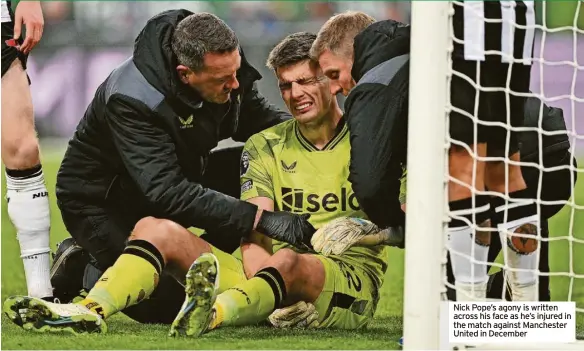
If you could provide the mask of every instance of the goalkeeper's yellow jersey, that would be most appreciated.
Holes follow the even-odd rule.
[[[358,203],[348,179],[349,173],[350,151],[349,133],[343,119],[339,122],[335,135],[322,150],[316,149],[300,132],[297,121],[293,119],[279,124],[254,135],[246,142],[241,160],[241,200],[247,200],[258,196],[270,198],[274,201],[275,210],[311,214],[309,221],[317,229],[331,220],[341,217],[350,217],[367,218]],[[377,276],[383,277],[388,258],[388,251],[383,246],[371,249],[355,248],[344,254],[343,258],[351,261],[351,257],[358,260],[357,264],[363,265],[363,260],[367,260],[366,266]],[[274,251],[288,245],[274,242]]]

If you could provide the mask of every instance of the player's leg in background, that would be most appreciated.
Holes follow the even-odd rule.
[[[533,198],[548,202],[555,201],[568,201],[572,195],[574,185],[577,179],[577,171],[568,169],[559,169],[552,171],[547,170],[543,172],[536,168],[527,166],[523,166],[521,170],[528,190]],[[558,150],[551,152],[543,148],[543,165],[546,169],[572,165],[576,169],[578,164],[569,149]],[[563,205],[559,204],[549,205],[545,204],[539,206],[542,238],[549,238],[549,232],[548,219],[552,217],[562,209]],[[501,298],[504,286],[503,270],[490,276],[488,298]],[[551,297],[549,275],[539,275],[539,301],[550,301]],[[549,273],[549,242],[544,240],[541,244],[539,267],[540,273]],[[491,244],[489,255],[489,262],[494,262],[501,249],[501,244],[499,240],[494,240]],[[535,156],[532,161],[539,161],[539,156]],[[510,295],[507,291],[507,299],[510,299]],[[499,223],[493,223],[494,227]],[[541,190],[539,188],[541,179]]]
[[[510,163],[520,161],[520,156],[517,132],[513,131],[508,127],[521,127],[524,123],[525,98],[507,92],[487,92],[492,120],[504,123],[507,127],[490,127],[490,139],[488,149],[488,156],[502,158],[506,160],[496,160],[487,162],[485,173],[485,182],[487,189],[502,195],[494,197],[491,201],[498,226],[501,240],[507,247],[503,251],[506,264],[509,268],[508,275],[514,301],[537,301],[538,242],[536,238],[540,224],[537,207],[533,193],[527,188],[520,165]],[[530,66],[521,64],[485,63],[485,85],[491,87],[506,87],[509,75],[509,89],[516,93],[529,93]],[[514,233],[533,237],[510,235]],[[505,200],[508,195],[512,200]],[[506,161],[507,154],[510,162]]]
[[[543,170],[525,164],[520,168],[528,190],[532,198],[547,202],[568,201],[572,195],[578,172],[576,171],[577,163],[571,152],[567,136],[555,135],[542,135]],[[523,162],[540,163],[539,139],[536,133],[519,133],[521,159]],[[549,273],[548,255],[549,241],[542,240],[541,245],[539,271],[545,274],[539,274],[539,301],[550,301],[549,276],[544,273]],[[543,112],[543,128],[548,131],[566,131],[566,126],[561,111],[545,106]],[[504,272],[500,271],[489,276],[488,298],[506,298],[510,300],[510,294],[508,289],[504,287]],[[539,211],[541,226],[541,234],[543,238],[549,238],[548,220],[560,211],[565,204],[539,204]],[[540,100],[530,98],[525,105],[525,127],[539,127]],[[494,262],[501,250],[501,240],[494,240],[491,244],[489,255],[489,262]],[[499,223],[493,222],[495,228]],[[568,168],[569,166],[573,167],[574,171]]]
[[[16,230],[23,261],[28,291],[28,295],[41,298],[51,298],[53,294],[50,278],[50,251],[49,244],[50,222],[50,212],[48,194],[40,161],[38,140],[35,132],[32,101],[28,78],[26,72],[26,57],[18,52],[16,48],[6,46],[5,40],[12,39],[13,29],[12,22],[2,23],[2,101],[1,138],[2,160],[6,168],[7,200],[8,214]]]
[[[492,299],[502,299],[511,301],[511,294],[509,288],[508,281],[505,277],[505,270],[501,270],[489,275],[489,279],[487,293],[487,298]],[[542,274],[538,278],[539,283],[538,287],[539,291],[539,301],[551,301],[550,285],[549,282],[550,280],[548,275]],[[549,262],[549,241],[542,241],[541,245],[539,267],[539,271],[543,273],[550,273]],[[490,263],[494,262],[501,251],[501,244],[500,240],[493,240],[489,249],[489,256],[488,260]],[[549,238],[548,222],[546,218],[542,218],[541,223],[541,232],[542,238]],[[493,222],[493,226],[495,226],[499,223]]]
[[[486,288],[488,279],[486,263],[491,235],[489,231],[479,229],[483,227],[489,227],[489,198],[485,195],[476,195],[473,191],[484,191],[484,162],[478,161],[476,157],[484,157],[486,153],[486,145],[481,132],[482,126],[475,126],[470,117],[478,115],[479,120],[484,117],[483,105],[478,102],[482,95],[478,91],[476,86],[455,74],[452,78],[451,87],[451,103],[455,109],[450,115],[450,135],[453,142],[449,152],[449,175],[459,182],[450,181],[448,194],[449,198],[449,208],[453,218],[449,224],[448,237],[448,243],[458,300],[484,300],[486,295]],[[468,77],[473,81],[480,82],[479,63],[457,59],[453,59],[453,70]],[[480,228],[476,231],[471,225],[475,225]]]

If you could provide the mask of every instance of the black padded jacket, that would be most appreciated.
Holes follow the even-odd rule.
[[[222,232],[244,235],[251,231],[257,207],[251,204],[206,188],[200,185],[209,152],[223,139],[232,138],[237,141],[245,141],[253,134],[291,117],[269,104],[257,91],[254,83],[262,77],[246,60],[241,50],[242,64],[236,75],[241,86],[232,92],[230,102],[220,105],[206,102],[194,91],[180,81],[176,72],[177,60],[171,49],[172,33],[177,24],[192,12],[185,10],[169,10],[150,19],[136,39],[132,57],[117,67],[99,87],[69,143],[57,177],[57,196],[60,206],[69,209],[95,208],[114,203],[120,208],[130,208],[138,217],[153,216],[172,220],[186,227],[197,227],[213,232]]]

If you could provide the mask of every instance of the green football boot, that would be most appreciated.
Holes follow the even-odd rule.
[[[217,296],[219,277],[218,263],[217,259],[213,254],[205,253],[198,258],[190,267],[186,276],[186,298],[170,329],[169,336],[191,336],[198,337],[207,331],[212,320],[214,313],[213,306]]]
[[[9,319],[19,326],[26,330],[30,330],[38,332],[67,332],[72,334],[105,333],[107,330],[107,325],[100,315],[79,304],[61,304],[49,302],[41,299],[24,296],[13,296],[4,301],[3,310]]]

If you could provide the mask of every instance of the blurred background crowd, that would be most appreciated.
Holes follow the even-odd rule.
[[[299,31],[317,31],[330,16],[346,10],[358,10],[366,12],[379,20],[392,18],[409,24],[411,6],[409,1],[77,1],[43,1],[45,28],[42,41],[34,50],[29,62],[29,74],[32,80],[32,90],[39,133],[41,137],[69,137],[93,96],[95,89],[113,69],[131,55],[134,39],[149,18],[162,11],[174,8],[185,8],[195,12],[211,12],[225,20],[236,31],[248,59],[265,76],[260,83],[260,90],[270,101],[283,107],[272,75],[265,67],[265,60],[272,47],[287,34]],[[578,16],[574,15],[575,1],[546,1],[545,25],[550,28],[572,25],[576,19],[579,23],[580,28],[584,28],[584,8]],[[584,37],[582,33],[577,34],[579,47],[573,49],[573,31],[566,32],[546,38],[546,52],[550,52],[549,60],[558,51],[568,50],[564,58],[573,61],[574,50],[584,63]],[[568,66],[564,73],[566,81],[560,84],[570,90],[573,67]],[[544,24],[542,2],[537,1],[538,22]],[[584,73],[580,73],[580,80],[584,81]],[[557,76],[556,72],[552,72],[557,82]]]

